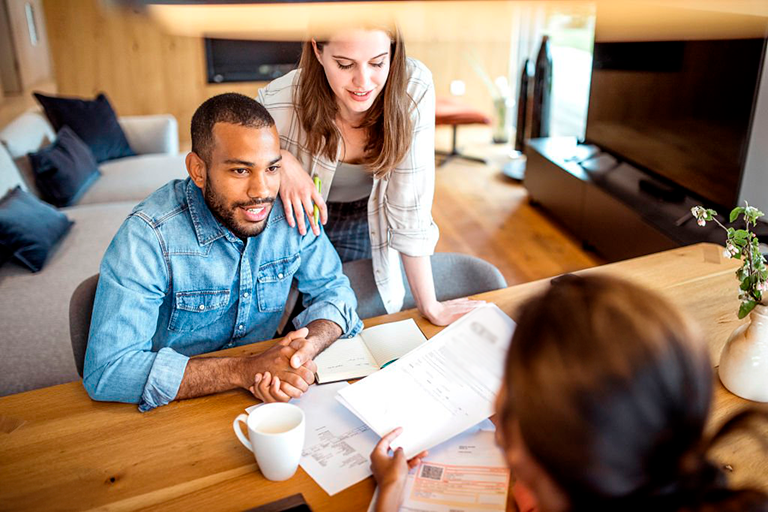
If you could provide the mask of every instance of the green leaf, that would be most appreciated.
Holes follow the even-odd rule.
[[[748,291],[750,287],[750,281],[751,281],[749,277],[747,277],[741,281],[740,289],[743,291]]]
[[[745,318],[755,307],[757,305],[757,301],[750,300],[741,303],[738,314],[738,318],[741,319]]]
[[[730,213],[730,222],[734,222],[738,217],[740,214],[744,213],[745,209],[744,207],[735,207]]]
[[[742,229],[740,229],[735,231],[733,235],[735,239],[737,239],[744,240],[749,238],[750,236],[750,232]]]

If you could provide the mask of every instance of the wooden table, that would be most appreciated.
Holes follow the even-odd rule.
[[[243,510],[301,492],[314,511],[366,510],[375,486],[370,478],[330,498],[301,468],[291,480],[280,483],[267,482],[258,472],[252,456],[235,437],[231,425],[234,418],[255,400],[243,390],[169,404],[147,413],[139,413],[135,405],[91,402],[80,381],[0,398],[0,510],[55,510],[74,509],[131,510],[148,508],[222,510]],[[721,248],[711,244],[701,244],[582,271],[586,274],[600,273],[621,276],[657,290],[683,308],[702,325],[715,362],[729,333],[741,322],[737,318],[737,282],[733,274],[738,263],[721,257]],[[715,453],[719,461],[732,467],[731,481],[738,485],[750,483],[768,491],[768,455],[760,451],[760,445],[748,436],[741,434],[731,437]],[[495,303],[514,318],[519,303],[549,285],[547,279],[477,296]],[[711,427],[721,424],[723,418],[749,403],[723,390],[718,381]],[[366,321],[366,326],[413,317],[428,338],[440,331],[411,310]],[[216,355],[255,354],[267,349],[273,341],[221,351]],[[768,437],[768,426],[762,424],[757,431]]]

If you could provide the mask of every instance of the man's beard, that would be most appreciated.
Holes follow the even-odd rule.
[[[258,236],[265,229],[271,210],[265,219],[257,223],[250,223],[246,226],[239,224],[236,218],[236,209],[263,206],[268,207],[274,203],[275,197],[258,199],[242,203],[234,203],[228,207],[225,199],[215,191],[209,182],[205,185],[204,199],[209,209],[218,220],[237,237],[243,239]]]

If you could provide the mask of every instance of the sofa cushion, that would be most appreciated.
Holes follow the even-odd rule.
[[[9,190],[19,187],[23,190],[29,190],[25,182],[19,172],[11,156],[7,150],[4,144],[0,143],[0,197],[4,196]]]
[[[0,324],[3,330],[2,356],[0,360],[0,396],[76,380],[79,378],[75,367],[69,335],[69,300],[76,287],[85,279],[99,272],[99,267],[102,257],[118,228],[135,206],[134,202],[105,205],[94,205],[66,208],[61,211],[75,222],[70,231],[51,255],[46,265],[40,272],[33,274],[16,264],[8,263],[0,269]]]
[[[7,253],[12,255],[14,259],[34,272],[41,270],[47,259],[52,248],[69,230],[72,223],[65,215],[16,186],[0,202],[0,245],[4,246]]]
[[[59,131],[57,141],[37,152],[29,154],[30,161],[35,174],[35,181],[43,199],[56,206],[61,207],[68,206],[76,202],[79,198],[98,177],[100,173],[96,162],[92,153],[88,147],[67,125]]]
[[[79,201],[79,205],[125,201],[134,201],[135,205],[153,192],[173,179],[184,179],[187,175],[184,159],[185,155],[141,155],[107,162],[100,165],[101,177],[83,195]]]
[[[91,149],[98,162],[135,155],[128,142],[109,101],[104,94],[100,94],[93,100],[86,100],[77,98],[45,96],[39,93],[34,93],[35,97],[42,106],[54,129],[59,130],[67,124]]]
[[[35,183],[34,174],[28,157],[28,153],[37,151],[53,142],[57,136],[44,114],[39,110],[31,110],[17,117],[0,132],[0,140],[6,147],[20,174],[25,189],[39,197],[41,197]],[[5,193],[0,186],[0,194]]]

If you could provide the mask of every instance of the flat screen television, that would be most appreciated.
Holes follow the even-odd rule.
[[[303,43],[294,41],[267,41],[205,38],[207,73],[207,83],[239,82],[250,81],[270,81],[285,74],[298,66]]]
[[[714,205],[730,208],[736,205],[742,172],[745,163],[755,100],[767,41],[759,39],[638,42],[595,42],[593,65],[585,140],[620,159],[676,184]]]

